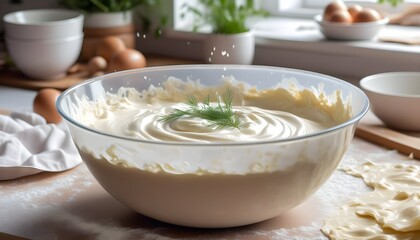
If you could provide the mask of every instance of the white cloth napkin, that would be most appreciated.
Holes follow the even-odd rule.
[[[70,169],[78,165],[82,162],[77,150],[65,125],[47,124],[44,118],[37,114],[32,112],[14,112],[9,115],[0,115],[0,180],[8,180],[38,173],[43,171],[54,172],[62,171]]]

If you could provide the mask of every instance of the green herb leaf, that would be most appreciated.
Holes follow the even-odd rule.
[[[227,89],[225,93],[221,96],[223,103],[221,103],[220,98],[217,100],[217,104],[211,104],[209,95],[205,98],[203,100],[201,104],[199,104],[196,98],[192,95],[188,95],[185,104],[189,107],[186,109],[176,109],[172,112],[166,115],[161,116],[160,121],[165,122],[171,122],[176,120],[182,117],[194,117],[201,118],[207,120],[211,122],[208,127],[219,129],[227,127],[231,127],[236,128],[240,130],[241,123],[239,118],[232,108],[233,95],[230,89]]]
[[[387,2],[391,4],[393,7],[394,5],[394,7],[403,2],[403,0],[378,0],[378,3],[383,4]]]
[[[181,16],[186,16],[186,13],[190,13],[195,17],[193,27],[193,31],[197,31],[202,27],[210,23],[213,33],[229,34],[240,33],[249,31],[251,19],[259,16],[264,17],[270,15],[267,11],[257,8],[254,3],[254,0],[248,0],[241,3],[235,0],[198,0],[198,5],[194,0],[194,4],[187,2],[182,5],[182,9],[180,13]]]
[[[58,0],[59,4],[63,6],[68,8],[90,13],[95,12],[116,12],[130,10],[139,5],[154,4],[154,1],[150,0]]]

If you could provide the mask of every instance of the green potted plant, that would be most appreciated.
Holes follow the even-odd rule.
[[[101,28],[126,25],[132,23],[132,11],[136,6],[147,3],[149,1],[147,0],[84,0],[60,0],[60,4],[67,8],[77,10],[83,12],[85,15],[85,26],[90,27],[96,27]]]
[[[263,10],[257,9],[253,0],[246,0],[241,4],[234,0],[198,0],[198,5],[185,4],[181,17],[185,17],[185,14],[192,13],[194,20],[193,31],[199,31],[201,27],[210,25],[212,34],[208,34],[204,42],[204,50],[205,60],[210,63],[229,64],[251,64],[253,60],[255,46],[255,42],[253,34],[250,30],[252,19],[259,16],[268,16],[267,12]]]
[[[145,0],[117,0],[119,1],[113,0],[60,0],[60,4],[69,8],[82,11],[91,13],[94,12],[118,12],[130,10],[136,6],[145,2]]]
[[[99,40],[108,36],[116,36],[123,40],[127,48],[135,48],[137,30],[134,23],[135,19],[133,17],[134,11],[139,5],[148,6],[156,4],[159,0],[60,0],[60,4],[65,7],[83,12],[85,17],[84,24],[84,35],[85,33],[81,56],[81,60],[88,60],[94,56],[95,52],[92,50]]]
[[[156,6],[160,5],[160,0],[60,0],[60,4],[70,9],[78,10],[84,12],[87,18],[85,23],[89,26],[117,25],[121,25],[131,23],[132,19],[132,15],[133,9],[140,5],[147,7]],[[105,17],[95,20],[95,17],[102,16],[113,16],[122,15],[110,20]],[[142,20],[148,21],[144,24],[151,24],[148,20],[141,16]]]

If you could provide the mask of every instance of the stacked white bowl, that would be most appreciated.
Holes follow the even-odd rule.
[[[32,79],[49,80],[58,79],[64,77],[68,69],[76,62],[81,50],[83,39],[83,14],[79,12],[62,9],[38,9],[13,12],[4,15],[3,19],[5,30],[5,38],[7,49],[13,61],[19,70]]]

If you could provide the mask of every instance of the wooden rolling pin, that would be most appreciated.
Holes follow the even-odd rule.
[[[397,150],[401,153],[408,155],[420,160],[420,138],[413,137],[387,128],[380,125],[358,124],[356,131],[356,135],[362,138],[367,140],[378,144],[388,148]]]

